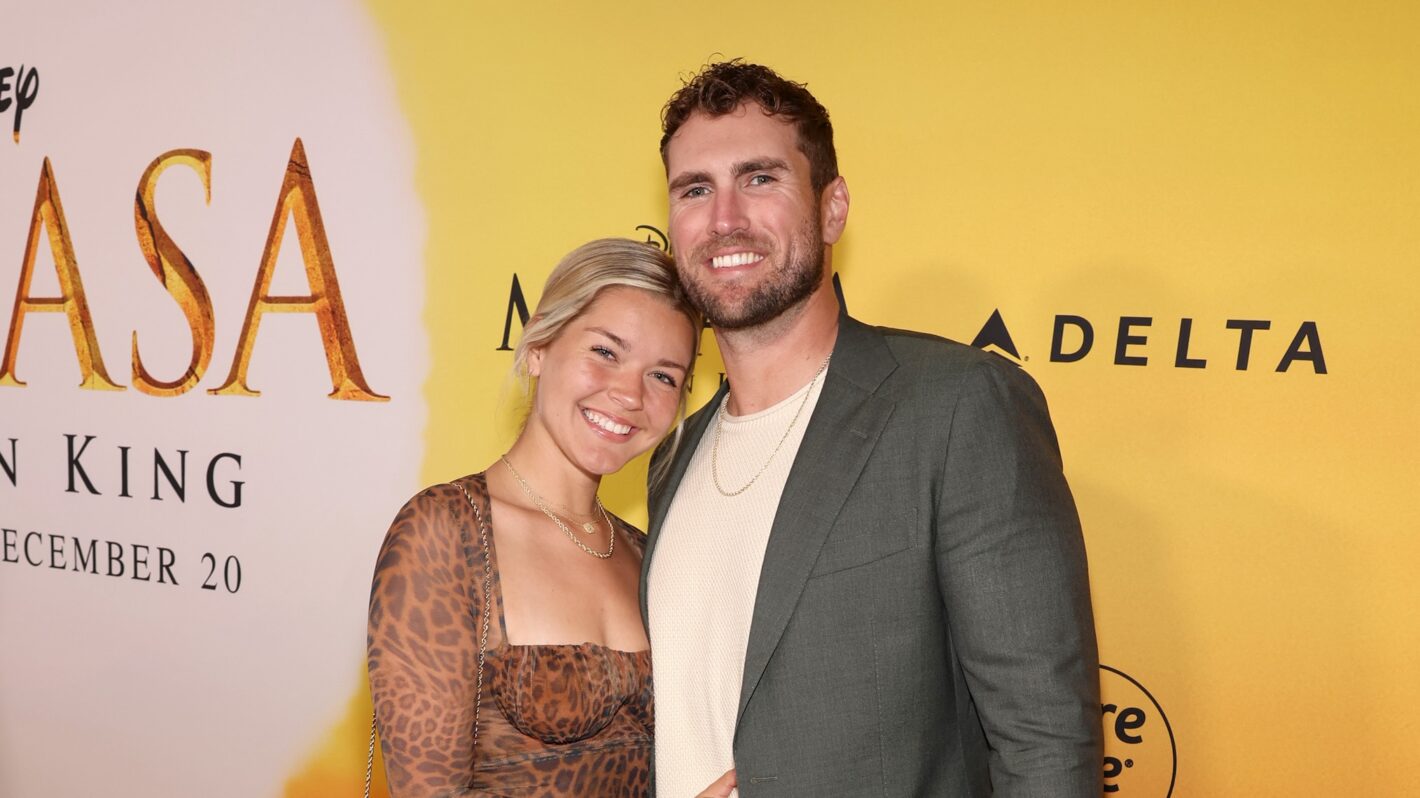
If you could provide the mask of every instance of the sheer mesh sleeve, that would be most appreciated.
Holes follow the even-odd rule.
[[[473,733],[479,643],[484,597],[484,557],[476,516],[463,492],[454,485],[438,485],[415,496],[397,514],[383,544],[373,578],[367,642],[369,676],[389,785],[393,798],[423,798],[481,795],[471,788],[474,769]],[[499,624],[491,623],[488,647],[495,647]],[[484,706],[490,704],[485,683]],[[481,491],[472,497],[483,503]]]

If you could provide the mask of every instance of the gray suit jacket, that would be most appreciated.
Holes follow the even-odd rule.
[[[936,337],[867,326],[844,315],[824,387],[787,481],[770,534],[752,616],[733,752],[743,798],[794,796],[1101,796],[1102,748],[1097,656],[1083,541],[1043,396],[1031,377],[1003,358]],[[648,545],[643,567],[642,611],[645,616],[646,578],[672,497],[725,389],[688,421],[666,484],[650,495]]]

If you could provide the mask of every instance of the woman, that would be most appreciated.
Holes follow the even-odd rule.
[[[637,599],[643,536],[607,512],[596,496],[600,480],[661,441],[682,414],[700,321],[676,281],[670,257],[651,246],[619,238],[589,242],[567,255],[550,276],[514,356],[515,371],[535,382],[526,424],[510,450],[483,471],[417,494],[396,516],[381,551],[372,588],[368,637],[369,676],[392,796],[640,796],[648,794],[652,720],[650,657]],[[727,796],[734,783],[730,772],[703,794]]]

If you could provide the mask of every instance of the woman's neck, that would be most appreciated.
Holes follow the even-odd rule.
[[[589,474],[575,466],[545,433],[529,424],[504,456],[507,462],[496,462],[489,470],[504,472],[523,491],[530,491],[555,508],[567,510],[574,514],[588,516],[596,512],[596,497],[601,477],[597,474]]]

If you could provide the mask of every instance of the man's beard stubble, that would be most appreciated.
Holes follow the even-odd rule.
[[[723,330],[741,330],[756,327],[771,321],[808,298],[822,281],[824,264],[821,230],[818,217],[811,215],[796,237],[788,243],[781,265],[774,273],[754,287],[744,299],[735,303],[716,295],[694,277],[681,272],[680,277],[690,301],[715,328]],[[753,237],[746,234],[734,234],[709,241],[701,250],[741,246],[759,251],[765,250]],[[709,261],[707,253],[697,251],[692,262],[701,263]]]

